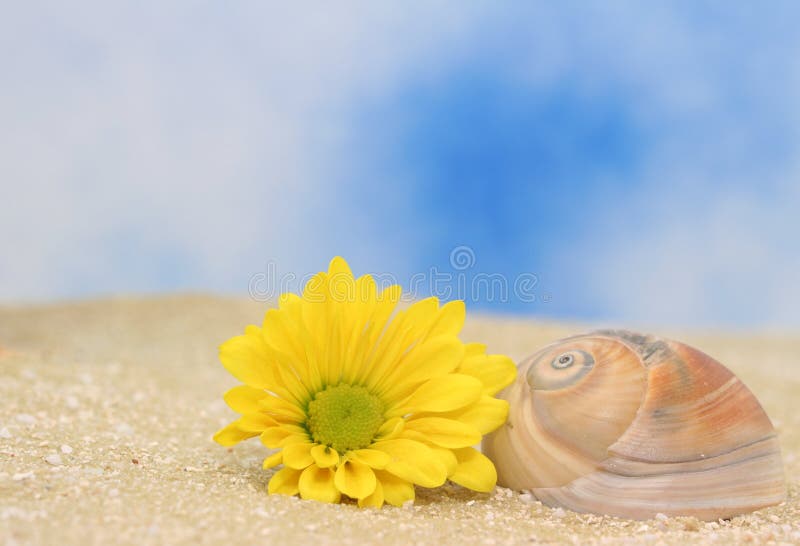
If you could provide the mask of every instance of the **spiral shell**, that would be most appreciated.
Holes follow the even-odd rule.
[[[511,403],[508,423],[484,440],[483,450],[496,464],[499,485],[519,490],[530,490],[543,503],[579,511],[645,520],[660,513],[670,516],[685,515],[707,520],[730,517],[783,501],[786,491],[779,445],[774,428],[756,398],[731,371],[704,353],[678,342],[616,330],[606,330],[560,340],[520,363],[517,380],[501,395]]]

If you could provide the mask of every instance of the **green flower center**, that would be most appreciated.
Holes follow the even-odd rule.
[[[384,421],[384,406],[380,399],[373,395],[365,387],[340,384],[328,388],[316,394],[315,399],[309,403],[307,425],[315,442],[332,447],[341,454],[349,450],[364,448],[370,445],[376,433]]]

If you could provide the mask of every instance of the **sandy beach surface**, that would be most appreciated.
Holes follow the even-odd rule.
[[[659,518],[648,521],[631,521],[548,508],[526,494],[500,488],[491,494],[477,494],[450,484],[434,490],[419,489],[414,505],[363,511],[352,505],[331,505],[265,494],[270,473],[260,469],[266,450],[255,438],[230,450],[211,442],[211,435],[235,415],[222,402],[221,393],[237,383],[217,361],[217,345],[251,323],[260,323],[267,305],[250,301],[186,295],[0,308],[0,538],[4,544],[395,544],[651,543],[656,544],[719,543],[800,543],[800,360],[800,334],[657,332],[692,344],[726,364],[754,391],[776,426],[782,445],[789,495],[786,503],[727,521],[704,523],[691,518]],[[486,343],[491,351],[522,358],[547,342],[588,329],[588,325],[567,325],[472,314],[461,338]]]

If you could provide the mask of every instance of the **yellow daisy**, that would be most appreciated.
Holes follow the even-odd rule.
[[[346,262],[340,257],[332,259],[328,271],[316,274],[304,287],[303,295],[282,294],[278,308],[267,311],[262,327],[248,326],[244,334],[230,339],[220,347],[220,360],[230,373],[245,384],[230,389],[223,398],[241,417],[216,433],[213,439],[225,447],[258,435],[265,446],[276,451],[264,460],[264,469],[284,465],[270,478],[268,492],[338,503],[344,496],[358,501],[358,505],[380,507],[384,502],[398,506],[414,498],[414,485],[437,488],[448,479],[473,490],[489,492],[497,482],[493,463],[473,447],[483,435],[499,427],[507,418],[508,404],[493,395],[512,382],[517,370],[508,356],[486,354],[485,346],[475,343],[464,344],[458,337],[465,318],[464,302],[454,301],[441,306],[435,297],[422,300],[392,316],[401,295],[400,286],[392,286],[378,293],[374,280],[367,274],[355,280]]]

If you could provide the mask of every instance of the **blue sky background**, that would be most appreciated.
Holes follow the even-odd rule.
[[[356,272],[392,272],[402,284],[432,269],[467,276],[536,274],[535,302],[480,297],[468,303],[473,309],[635,325],[782,328],[800,327],[800,36],[798,3],[626,2],[508,3],[342,4],[291,10],[275,3],[154,2],[90,3],[29,3],[9,7],[0,24],[0,182],[4,205],[0,220],[0,302],[191,290],[247,295],[253,275],[270,271],[300,275],[323,269],[332,255],[345,255]],[[452,249],[470,246],[474,263],[460,271],[449,264]]]

